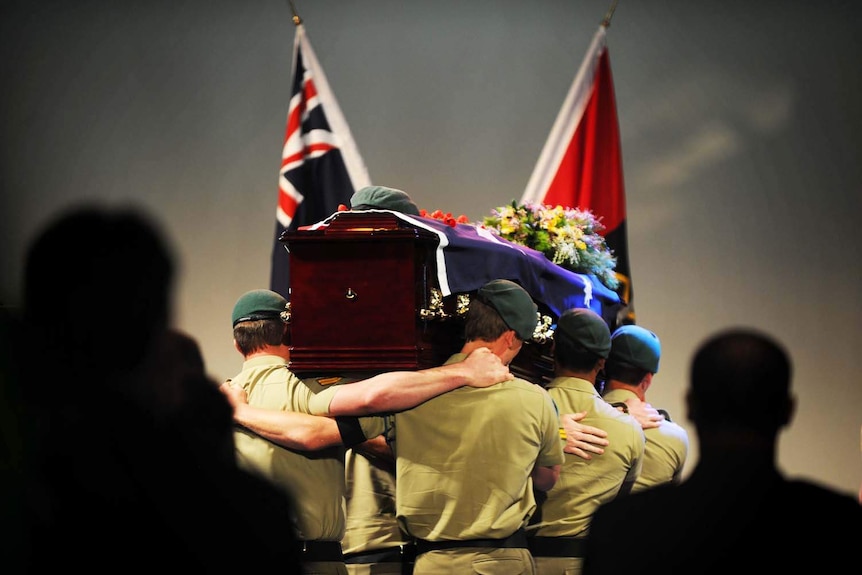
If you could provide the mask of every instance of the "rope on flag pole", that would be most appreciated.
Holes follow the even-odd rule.
[[[610,27],[611,20],[613,16],[615,10],[619,0],[614,0],[611,6],[602,21],[600,25],[606,29]]]

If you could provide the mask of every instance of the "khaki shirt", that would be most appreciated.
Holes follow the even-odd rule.
[[[542,504],[537,516],[539,520],[527,528],[528,534],[545,537],[571,536],[586,536],[589,523],[593,513],[602,504],[615,498],[624,482],[634,482],[641,470],[645,446],[644,433],[639,423],[631,416],[620,411],[602,399],[591,382],[580,378],[558,377],[549,382],[547,389],[562,413],[575,413],[587,410],[587,415],[580,423],[604,429],[608,434],[609,446],[604,448],[604,455],[594,455],[589,461],[574,455],[566,454],[558,482],[547,493],[547,498]]]
[[[689,439],[686,430],[681,426],[665,418],[657,428],[649,428],[644,430],[646,444],[642,469],[632,491],[636,492],[659,484],[679,481],[682,473],[689,449]],[[635,393],[627,389],[616,389],[605,392],[603,398],[610,403],[623,402],[630,398],[638,398]]]
[[[292,497],[296,513],[294,523],[299,540],[341,540],[345,530],[345,475],[343,446],[313,452],[297,452],[278,446],[243,428],[237,427],[234,433],[237,459],[240,466],[265,478],[280,487]],[[327,389],[323,399],[315,395],[324,391],[323,387],[300,379],[291,372],[281,357],[267,355],[256,357],[244,362],[241,372],[230,381],[247,391],[249,404],[260,408],[319,414],[326,411],[332,392]]]
[[[396,502],[398,519],[404,529],[414,537],[433,541],[507,537],[526,524],[536,507],[530,475],[534,466],[550,466],[562,464],[563,456],[559,417],[551,399],[544,388],[516,378],[485,388],[461,387],[431,399],[414,408],[394,415],[394,451],[397,458]],[[455,354],[446,363],[463,361],[465,354]]]

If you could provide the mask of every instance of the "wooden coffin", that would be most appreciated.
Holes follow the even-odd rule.
[[[439,365],[463,346],[463,318],[472,295],[485,282],[498,277],[520,281],[533,295],[539,307],[536,336],[525,344],[510,368],[517,376],[540,384],[552,378],[551,343],[556,316],[553,307],[591,306],[604,315],[603,308],[615,294],[592,297],[593,288],[584,290],[582,278],[548,263],[545,257],[528,254],[535,264],[523,264],[523,249],[484,239],[472,228],[465,227],[459,232],[467,238],[450,240],[468,242],[471,250],[479,252],[478,266],[465,264],[463,259],[452,259],[447,265],[467,272],[467,283],[453,283],[461,290],[453,290],[448,280],[438,273],[438,262],[442,262],[441,242],[449,242],[446,234],[458,232],[428,218],[412,218],[392,212],[376,211],[337,212],[324,223],[285,233],[282,238],[289,252],[291,274],[290,297],[292,346],[290,368],[301,376],[360,374],[365,375],[386,371],[422,369]],[[526,275],[520,278],[500,275],[510,257],[520,258],[511,267]]]
[[[423,319],[430,313],[435,282],[433,257],[438,238],[427,231],[411,227],[390,213],[342,212],[325,229],[290,231],[285,239],[289,252],[291,275],[291,369],[298,373],[359,372],[378,372],[397,369],[410,370],[440,365],[459,342],[443,345],[458,330],[453,322],[443,322],[442,317]]]

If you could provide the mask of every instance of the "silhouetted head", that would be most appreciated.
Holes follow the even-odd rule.
[[[173,256],[157,224],[140,210],[132,207],[114,208],[96,205],[82,205],[61,213],[44,228],[30,246],[26,256],[24,279],[24,317],[37,339],[31,344],[49,346],[62,360],[84,368],[97,364],[102,368],[131,368],[142,360],[156,336],[161,337],[169,322],[172,310],[171,295],[174,270]]]
[[[770,336],[752,329],[738,328],[721,332],[709,338],[698,348],[691,364],[690,385],[687,395],[689,417],[700,433],[720,430],[731,431],[745,431],[774,436],[780,428],[788,424],[792,416],[794,404],[790,389],[792,370],[790,358],[782,345]]]

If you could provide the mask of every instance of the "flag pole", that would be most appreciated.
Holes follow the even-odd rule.
[[[288,0],[290,5],[291,11],[293,15],[292,20],[295,25],[298,26],[302,24],[302,20],[299,16],[295,7],[293,0]]]
[[[606,29],[610,27],[611,21],[615,10],[619,0],[614,0],[612,4],[601,23],[601,26]]]

